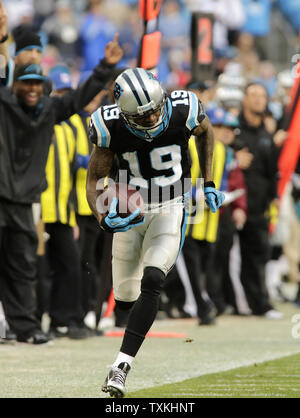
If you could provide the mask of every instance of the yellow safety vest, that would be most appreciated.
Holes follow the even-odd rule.
[[[93,144],[88,140],[88,129],[90,117],[83,117],[75,113],[69,120],[71,124],[75,127],[77,132],[76,137],[76,146],[77,154],[82,154],[80,155],[86,156],[91,154],[93,148]],[[87,169],[81,167],[76,171],[74,183],[75,188],[74,199],[75,210],[77,214],[85,216],[93,214],[88,204],[86,197],[86,185]]]
[[[188,223],[186,234],[197,240],[204,240],[212,243],[216,241],[219,217],[219,211],[213,213],[209,210],[205,208],[204,213],[200,213],[197,215],[199,219],[195,219],[192,224]],[[221,142],[217,141],[216,140],[214,149],[212,165],[212,179],[217,189],[220,188],[224,170],[226,159],[226,150],[224,146]],[[196,145],[194,136],[192,136],[189,142],[189,147],[191,158],[191,170],[192,184],[196,186],[196,179],[201,178],[201,173]]]
[[[69,125],[64,122],[59,125],[55,125],[54,129],[54,133],[49,151],[46,169],[46,176],[48,187],[41,195],[42,219],[44,223],[54,223],[59,222],[63,224],[67,224],[73,227],[76,224],[75,213],[71,200],[71,193],[73,185],[73,172],[75,161],[75,140],[73,132]]]

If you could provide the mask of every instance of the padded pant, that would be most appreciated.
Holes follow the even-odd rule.
[[[135,301],[139,296],[141,289],[141,282],[145,267],[155,267],[167,275],[175,263],[184,237],[183,231],[185,216],[185,212],[182,201],[166,208],[158,213],[145,213],[146,223],[126,232],[114,233],[112,253],[113,257],[112,266],[114,295],[117,300],[129,302]]]

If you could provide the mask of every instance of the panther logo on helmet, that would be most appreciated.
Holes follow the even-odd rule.
[[[114,90],[114,97],[117,101],[118,100],[123,92],[123,90],[119,84],[117,83],[115,83]]]

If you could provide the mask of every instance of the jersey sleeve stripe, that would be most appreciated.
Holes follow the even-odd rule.
[[[94,120],[94,125],[96,129],[98,137],[97,141],[97,145],[100,147],[108,148],[110,144],[111,137],[109,131],[105,125],[103,118],[101,114],[101,110],[99,108],[92,116],[93,122]]]
[[[187,93],[189,94],[190,107],[188,117],[186,123],[186,127],[191,131],[197,126],[201,123],[198,121],[199,103],[199,102],[195,94],[191,92]]]

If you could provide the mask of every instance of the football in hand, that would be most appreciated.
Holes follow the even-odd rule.
[[[137,219],[141,218],[144,213],[144,202],[142,197],[135,187],[124,183],[115,183],[105,188],[102,194],[98,197],[97,202],[97,208],[99,213],[108,215],[111,203],[114,197],[118,197],[118,202],[117,211],[119,215],[123,218],[127,217],[138,209],[142,210],[137,218]]]

